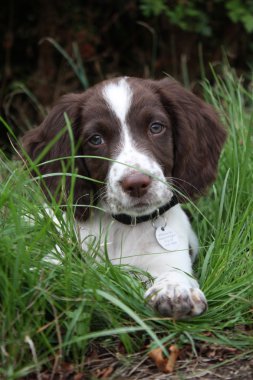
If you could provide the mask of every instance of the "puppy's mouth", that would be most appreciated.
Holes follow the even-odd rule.
[[[150,204],[144,202],[140,202],[131,207],[134,209],[146,209],[150,207]]]
[[[114,214],[126,214],[130,216],[142,216],[147,215],[152,213],[163,205],[163,203],[161,202],[153,204],[146,202],[141,201],[139,202],[134,204],[129,207],[123,207],[117,210],[118,211]]]
[[[130,209],[126,211],[127,214],[142,215],[147,214],[151,212],[157,207],[155,206],[153,206],[147,203],[141,202],[140,202],[131,207]]]
[[[104,202],[101,203],[102,208],[103,208],[112,214],[116,215],[120,214],[124,214],[135,217],[149,214],[153,212],[158,208],[162,206],[160,202],[155,204],[141,200],[139,202],[133,203],[129,205],[125,205],[118,201],[113,201],[111,200]]]

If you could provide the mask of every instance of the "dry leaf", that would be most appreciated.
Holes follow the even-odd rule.
[[[179,349],[177,345],[171,345],[169,349],[170,354],[168,360],[167,365],[166,363],[166,368],[167,372],[173,372],[176,364],[177,359],[179,355]]]
[[[108,367],[103,369],[99,369],[96,371],[96,375],[98,379],[99,378],[105,379],[109,377],[112,373],[113,371],[113,367],[109,366],[111,367]]]
[[[169,349],[170,354],[168,358],[163,356],[162,348],[158,348],[151,351],[148,355],[155,363],[157,367],[161,372],[166,373],[172,373],[174,370],[179,353],[179,349],[176,345],[172,345]]]
[[[73,380],[84,380],[85,379],[85,375],[82,373],[78,373],[74,375]]]
[[[163,355],[162,350],[160,347],[149,352],[148,355],[155,363],[158,369],[163,372],[165,365],[166,360]]]

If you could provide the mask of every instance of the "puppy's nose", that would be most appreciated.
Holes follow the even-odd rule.
[[[138,172],[135,172],[125,177],[121,182],[122,189],[129,195],[133,197],[139,198],[146,194],[150,185],[152,181],[152,180],[149,176]]]

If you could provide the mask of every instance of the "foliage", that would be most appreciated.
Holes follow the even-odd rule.
[[[129,361],[132,353],[142,349],[145,357],[148,341],[154,347],[175,343],[181,347],[189,343],[195,352],[197,342],[210,342],[239,349],[243,352],[253,352],[252,315],[253,275],[252,270],[253,253],[252,248],[253,231],[252,218],[253,205],[252,194],[252,119],[253,95],[226,67],[223,80],[215,75],[215,84],[212,89],[206,80],[203,85],[205,96],[216,107],[229,131],[229,137],[220,162],[220,174],[209,195],[198,203],[198,207],[192,204],[188,207],[194,215],[194,226],[200,239],[200,255],[195,269],[201,285],[207,296],[209,308],[205,315],[184,321],[174,321],[155,314],[142,300],[146,282],[150,280],[147,274],[133,267],[114,266],[106,259],[106,249],[100,248],[100,241],[94,241],[89,248],[89,252],[83,252],[73,219],[73,210],[70,197],[65,218],[56,202],[51,205],[58,219],[52,217],[45,207],[45,200],[36,181],[29,178],[29,170],[1,155],[0,162],[0,327],[0,377],[7,379],[17,379],[32,373],[39,375],[42,368],[53,368],[61,359],[75,364],[79,371],[84,371],[86,354],[92,345],[97,344],[115,353],[115,339],[120,340]]]
[[[239,22],[243,25],[247,32],[253,32],[253,4],[251,0],[247,0],[243,2],[240,0],[230,0],[225,2],[225,6],[228,12],[228,15],[230,19],[234,22]]]
[[[215,14],[218,18],[220,14],[224,14],[227,17],[234,23],[241,23],[248,33],[253,32],[253,4],[251,0],[243,2],[240,0],[229,0],[225,2],[220,0],[217,0],[213,2],[209,1],[194,0],[188,1],[177,0],[171,4],[166,0],[141,0],[140,8],[144,16],[148,17],[163,14],[168,18],[171,23],[186,31],[196,32],[204,36],[209,36],[213,35],[213,22]]]
[[[106,5],[100,1],[67,0],[63,2],[47,2],[47,7],[41,2],[15,1],[10,7],[8,2],[3,2],[0,14],[0,33],[2,40],[0,47],[0,112],[9,123],[13,125],[16,135],[22,135],[25,128],[41,123],[41,115],[36,106],[32,107],[26,91],[21,91],[14,84],[23,83],[23,88],[29,88],[33,99],[38,99],[41,108],[50,106],[63,94],[82,90],[102,79],[120,75],[144,77],[159,77],[165,72],[181,80],[192,84],[201,77],[198,63],[200,47],[204,65],[210,62],[220,62],[224,48],[232,64],[240,73],[248,70],[253,59],[253,45],[251,35],[253,27],[253,4],[251,0],[213,0],[179,0],[175,1],[161,0],[131,0],[114,2],[106,0]],[[9,137],[0,129],[0,146],[10,153]]]

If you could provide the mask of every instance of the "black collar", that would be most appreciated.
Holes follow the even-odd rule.
[[[170,202],[156,210],[152,213],[147,215],[139,216],[136,217],[125,214],[112,214],[112,217],[119,222],[123,224],[130,225],[134,225],[154,219],[163,214],[178,203],[178,198],[174,195],[173,195],[170,201]]]

